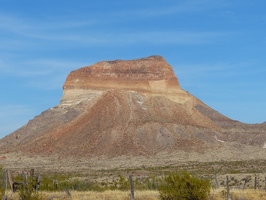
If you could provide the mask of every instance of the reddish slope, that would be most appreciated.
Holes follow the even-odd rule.
[[[92,107],[84,111],[81,115],[65,125],[57,131],[46,134],[41,137],[38,137],[32,142],[20,148],[24,151],[46,155],[53,153],[64,156],[99,156],[101,155],[114,156],[126,154],[136,155],[156,153],[165,150],[171,151],[179,149],[194,149],[206,147],[209,142],[214,142],[214,131],[218,129],[210,120],[199,113],[195,110],[189,111],[184,107],[163,97],[147,97],[138,93],[134,92],[116,91],[112,90],[106,92],[94,103]]]

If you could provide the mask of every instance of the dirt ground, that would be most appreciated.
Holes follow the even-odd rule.
[[[28,157],[21,154],[21,153],[1,155],[0,165],[14,172],[28,171],[33,168],[37,173],[44,174],[54,173],[69,174],[73,176],[84,177],[95,180],[100,180],[108,181],[108,179],[117,177],[120,174],[127,177],[130,173],[136,177],[162,176],[171,171],[185,170],[207,178],[211,180],[213,185],[216,185],[215,174],[219,187],[225,187],[226,183],[226,176],[228,176],[230,186],[237,189],[246,188],[253,188],[255,179],[257,176],[257,188],[266,188],[266,158],[266,150],[261,148],[252,147],[240,148],[235,144],[231,144],[224,147],[220,153],[213,151],[205,153],[186,152],[164,153],[148,157],[141,156],[137,157],[124,156],[113,158],[100,157],[91,159],[79,158],[66,159],[52,155],[45,158],[37,156]]]

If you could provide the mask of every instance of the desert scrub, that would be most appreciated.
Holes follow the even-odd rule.
[[[204,180],[197,177],[190,175],[188,172],[184,171],[183,172],[179,172],[171,173],[170,175],[166,176],[164,180],[165,182],[160,185],[159,187],[159,191],[161,200],[207,200],[209,196],[211,187],[209,180]]]
[[[37,182],[37,178],[35,177],[29,177],[29,179],[27,179],[27,178],[23,180],[23,184],[21,185],[19,185],[18,190],[19,199],[24,200],[43,200],[47,199],[44,195],[37,190],[36,186]]]

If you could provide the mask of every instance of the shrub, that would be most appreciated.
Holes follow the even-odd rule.
[[[15,186],[15,191],[19,191],[18,192],[19,199],[24,200],[42,200],[46,199],[45,195],[44,195],[39,192],[38,193],[37,186],[38,178],[36,177],[31,177],[33,176],[28,177],[20,176],[19,175],[14,177],[15,182],[19,183]]]
[[[20,199],[25,200],[41,200],[45,199],[45,196],[40,193],[34,189],[35,185],[35,183],[32,179],[28,181],[25,181],[23,186],[21,186],[18,188],[19,194]]]
[[[181,173],[176,172],[169,175],[164,179],[164,183],[160,185],[159,189],[160,197],[163,200],[207,200],[210,193],[210,190],[211,186],[209,180],[203,180],[197,177],[192,176],[187,172],[185,171]]]
[[[130,189],[130,187],[129,180],[121,175],[119,175],[119,178],[117,186],[119,190],[125,191]]]

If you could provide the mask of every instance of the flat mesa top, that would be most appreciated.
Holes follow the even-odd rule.
[[[167,63],[163,57],[159,56],[152,56],[144,58],[131,60],[124,60],[104,61],[72,71],[68,76],[64,84],[63,88],[64,90],[73,89],[117,89],[132,90],[148,92],[158,92],[156,89],[159,85],[159,91],[162,92],[167,92],[175,90],[180,88],[178,81],[171,66]]]

